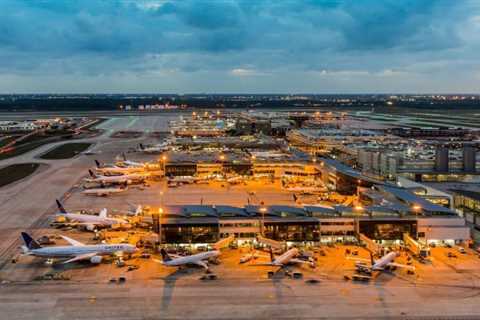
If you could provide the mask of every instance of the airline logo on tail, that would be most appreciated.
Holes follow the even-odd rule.
[[[31,237],[28,233],[24,232],[21,232],[21,235],[23,242],[24,240],[25,248],[29,250],[26,251],[28,251],[41,248],[41,245]]]
[[[167,262],[172,260],[172,259],[168,254],[165,249],[162,248],[161,251],[162,258],[163,262]]]

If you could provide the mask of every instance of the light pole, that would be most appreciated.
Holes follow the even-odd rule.
[[[162,215],[164,211],[162,207],[161,206],[158,210],[159,217],[158,221],[159,227],[159,244],[160,248],[162,244],[162,225],[161,218],[162,220]]]
[[[265,214],[267,210],[267,208],[263,206],[258,210],[260,211],[262,215],[261,226],[261,235],[264,236],[265,236],[264,233],[264,224]]]
[[[166,162],[167,158],[166,155],[164,155],[161,157],[162,163],[162,169],[163,171],[165,177],[166,175]]]

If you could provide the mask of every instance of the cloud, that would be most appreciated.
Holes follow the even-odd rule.
[[[175,81],[178,91],[190,91],[196,81],[202,81],[202,91],[212,91],[232,90],[237,85],[249,91],[267,90],[288,87],[289,79],[315,74],[323,79],[336,78],[335,84],[339,91],[349,90],[352,86],[377,88],[379,75],[403,92],[402,83],[409,76],[424,80],[431,76],[437,79],[430,84],[426,83],[420,89],[436,89],[440,84],[447,88],[453,72],[470,87],[471,71],[480,69],[476,57],[480,43],[480,7],[475,1],[423,0],[303,0],[262,0],[184,1],[162,0],[114,0],[104,1],[90,0],[54,1],[4,0],[0,13],[0,73],[5,77],[26,79],[27,88],[14,81],[2,90],[35,91],[34,83],[48,77],[70,79],[73,75],[83,87],[78,89],[73,81],[70,85],[70,91],[112,90],[113,80],[99,87],[97,82],[87,85],[95,77],[110,79],[127,74],[133,91],[143,91],[151,88],[135,80],[146,77],[158,84],[159,88],[169,85],[168,81]],[[326,85],[316,82],[305,86],[312,89],[323,90]],[[258,79],[245,84],[241,78]],[[367,80],[361,81],[359,74],[366,74]],[[303,81],[298,81],[299,85],[290,84],[298,90]],[[52,92],[57,84],[52,82]]]

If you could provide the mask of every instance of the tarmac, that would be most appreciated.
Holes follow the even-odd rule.
[[[107,208],[126,209],[129,202],[137,204],[158,205],[193,203],[243,205],[248,201],[264,200],[266,204],[293,204],[291,194],[283,191],[276,184],[265,186],[260,183],[252,183],[246,186],[192,185],[167,189],[165,182],[154,182],[150,188],[128,190],[124,196],[102,198],[82,196],[76,187],[93,164],[93,159],[109,162],[120,153],[127,152],[140,142],[154,142],[147,134],[139,138],[122,140],[109,138],[112,132],[124,129],[131,122],[131,130],[166,131],[164,118],[158,115],[150,117],[127,117],[102,123],[103,134],[85,141],[95,143],[94,150],[101,153],[92,156],[82,155],[67,160],[43,160],[36,157],[62,143],[46,145],[18,157],[0,161],[0,166],[24,162],[38,162],[45,165],[31,176],[0,189],[0,319],[252,319],[479,319],[478,305],[480,300],[480,260],[471,249],[464,255],[456,253],[457,258],[448,258],[446,253],[455,249],[432,248],[432,262],[425,264],[414,262],[416,273],[412,276],[401,270],[381,273],[369,282],[361,283],[345,280],[343,275],[351,275],[355,262],[346,258],[344,246],[324,247],[326,257],[317,255],[316,268],[292,267],[293,271],[302,271],[303,279],[293,279],[279,272],[271,279],[267,277],[267,271],[275,271],[270,267],[251,266],[238,262],[247,249],[227,250],[220,256],[220,264],[211,266],[212,272],[217,275],[218,280],[199,280],[205,271],[198,268],[183,270],[166,267],[153,260],[134,258],[126,263],[138,265],[139,269],[130,272],[107,262],[93,267],[87,263],[48,266],[40,259],[22,256],[15,264],[9,260],[19,253],[19,232],[29,230],[36,236],[51,233],[62,233],[47,226],[55,210],[55,198],[64,200],[66,207],[74,210]],[[94,243],[91,233],[72,230],[66,235],[87,243]],[[37,280],[47,273],[59,274],[70,280]],[[152,160],[155,156],[127,153],[132,160]],[[125,276],[124,284],[110,281]],[[367,252],[360,248],[360,257],[368,258]],[[248,192],[254,192],[258,199],[248,198]],[[405,256],[397,260],[405,263]]]

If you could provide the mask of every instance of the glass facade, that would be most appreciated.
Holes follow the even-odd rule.
[[[298,242],[307,241],[319,241],[319,235],[320,235],[318,222],[312,222],[278,223],[265,222],[265,229],[264,231],[265,237],[279,241],[294,241]]]
[[[408,233],[411,235],[416,235],[417,231],[417,225],[416,221],[394,220],[396,221],[360,221],[359,224],[360,232],[369,238],[375,240],[403,240],[403,233]]]
[[[179,224],[177,225],[162,225],[162,243],[213,243],[219,240],[219,228],[218,224]]]

